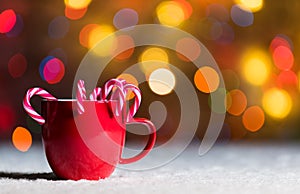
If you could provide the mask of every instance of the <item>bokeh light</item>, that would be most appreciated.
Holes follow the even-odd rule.
[[[6,34],[7,37],[16,37],[21,34],[21,31],[22,33],[24,27],[24,23],[22,18],[21,15],[17,14],[16,17],[16,22],[13,28],[8,32]]]
[[[56,58],[52,56],[49,56],[44,59],[41,61],[39,69],[40,75],[44,81],[48,82],[50,84],[55,84],[60,82],[64,76],[65,74],[65,67],[63,62],[57,58]]]
[[[134,52],[135,45],[134,41],[132,37],[127,35],[120,35],[115,38],[115,42],[114,44],[116,47],[112,54],[117,60],[122,61],[127,59],[131,57]],[[125,49],[126,49],[128,49],[124,51],[122,53],[121,51]],[[121,52],[121,53],[115,56],[115,54],[119,53],[120,52]],[[126,48],[131,48],[129,49]]]
[[[140,60],[140,66],[141,70],[145,73],[146,77],[146,79],[148,79],[150,74],[155,70],[161,68],[168,68],[169,66],[169,58],[167,52],[163,49],[155,47],[150,47],[143,51],[139,60]]]
[[[254,18],[253,14],[250,10],[245,7],[243,7],[240,5],[233,5],[231,9],[231,17],[233,22],[237,25],[242,27],[246,27],[252,25],[254,20]]]
[[[82,9],[88,7],[92,0],[64,0],[66,6],[68,6],[75,9]]]
[[[229,20],[229,14],[227,9],[221,4],[218,4],[214,3],[209,5],[206,7],[206,15],[207,17],[211,17],[219,21],[226,22],[230,21]]]
[[[128,73],[123,73],[116,78],[121,79],[127,80],[126,81],[126,82],[134,85],[138,87],[139,84],[136,78],[132,75]],[[129,91],[127,94],[126,98],[129,100],[130,99],[134,98],[135,96],[132,91]]]
[[[247,106],[247,98],[243,91],[242,91],[238,89],[233,89],[235,90],[231,90],[227,95],[227,112],[235,116],[238,116],[242,114],[245,110]]]
[[[23,75],[27,68],[27,60],[23,54],[19,53],[18,53],[11,57],[8,63],[8,70],[10,74],[13,78],[21,77]]]
[[[265,83],[268,77],[269,77],[271,64],[269,58],[264,52],[259,49],[250,49],[249,50],[244,56],[241,62],[242,64],[242,73],[244,78],[251,84],[259,86]]]
[[[0,33],[7,33],[11,31],[14,27],[16,23],[17,19],[16,15],[14,11],[15,10],[9,9],[8,10],[4,10],[0,15]]]
[[[280,73],[277,78],[276,83],[278,87],[283,88],[297,88],[298,86],[298,78],[296,74],[296,73],[290,70],[286,71],[284,71],[280,72]]]
[[[264,0],[235,0],[236,3],[240,4],[245,7],[246,7],[252,11],[252,12],[256,12],[262,9],[264,4]]]
[[[289,47],[283,46],[279,46],[274,50],[273,55],[273,59],[274,63],[277,67],[278,69],[283,70],[287,70],[291,69],[294,63],[294,56],[292,52]]]
[[[225,22],[221,23],[221,30],[222,32],[218,38],[216,39],[217,43],[222,44],[229,44],[233,42],[235,38],[235,33],[232,27],[227,23],[223,23]]]
[[[200,35],[201,36],[206,39],[209,40],[216,40],[221,37],[222,33],[223,33],[222,28],[222,23],[213,18],[209,17],[204,17],[206,18],[201,19],[198,24],[198,31]]]
[[[111,55],[116,48],[116,44],[115,36],[111,34],[114,32],[114,28],[110,25],[98,25],[94,28],[92,28],[89,34],[88,39],[88,48],[93,48],[92,50],[94,54],[101,56],[107,56]],[[102,42],[101,46],[99,46],[95,47],[99,41],[105,40],[103,39],[107,39],[106,40]]]
[[[275,36],[271,42],[269,48],[271,53],[273,54],[274,50],[278,47],[280,46],[284,46],[292,50],[293,50],[293,44],[290,38],[287,36],[283,34],[279,34]]]
[[[49,37],[50,37],[54,39],[60,39],[64,37],[68,32],[69,30],[70,24],[67,18],[63,16],[57,16],[51,21],[48,27],[48,33]]]
[[[199,56],[201,52],[201,49],[199,44],[198,43],[198,42],[191,38],[183,38],[179,40],[178,40],[176,44],[176,51],[185,57],[182,59],[186,59],[192,61],[196,60]]]
[[[156,11],[159,22],[164,25],[174,26],[174,27],[178,26],[184,21],[186,16],[185,15],[184,11],[180,4],[175,1],[163,1],[157,6]]]
[[[138,19],[139,21],[138,14],[135,10],[128,8],[124,8],[120,10],[115,14],[113,21],[114,26],[118,29],[120,29],[133,26],[138,24]]]
[[[32,144],[32,137],[30,133],[26,128],[20,126],[16,128],[13,133],[12,138],[13,145],[14,145],[16,149],[22,152],[24,152],[28,151]]]
[[[90,34],[92,30],[99,27],[99,25],[97,24],[88,24],[84,26],[81,30],[79,36],[79,41],[81,45],[87,48],[90,48],[89,44],[89,40]]]
[[[175,78],[174,74],[169,70],[164,68],[160,68],[154,71],[150,74],[148,83],[151,90],[155,93],[159,95],[166,95],[168,94],[174,89],[176,81]]]
[[[69,18],[67,19],[76,20],[81,19],[86,13],[88,9],[87,7],[84,7],[80,9],[75,9],[71,7],[67,6],[65,6],[65,17]]]
[[[218,74],[213,68],[206,66],[199,68],[196,72],[194,76],[194,82],[197,88],[202,92],[206,93],[210,93],[216,91],[220,83],[220,78]]]
[[[272,88],[264,92],[263,96],[262,101],[263,108],[268,115],[276,119],[282,119],[288,116],[292,108],[292,100],[289,94],[289,93],[284,90],[277,88]]]
[[[242,121],[245,128],[250,131],[253,132],[255,132],[262,128],[263,124],[264,126],[265,118],[264,111],[258,106],[252,106],[248,108],[247,108],[244,113],[242,117]]]
[[[182,9],[184,13],[185,19],[191,18],[189,17],[191,16],[193,12],[193,8],[189,2],[185,0],[175,0],[175,2],[179,4]]]
[[[0,130],[5,131],[11,130],[14,124],[15,126],[16,119],[16,115],[14,109],[10,106],[6,104],[0,104]]]

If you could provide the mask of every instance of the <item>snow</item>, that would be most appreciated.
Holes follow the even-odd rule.
[[[41,146],[36,144],[26,153],[19,152],[10,146],[4,145],[0,145],[0,193],[19,193],[28,194],[37,193],[41,194],[53,193],[57,194],[62,193],[78,194],[93,193],[187,193],[262,193],[300,193],[300,144],[256,143],[252,142],[240,143],[221,144],[215,145],[213,149],[205,155],[200,157],[197,154],[199,143],[194,141],[184,153],[180,155],[177,159],[164,166],[150,170],[144,171],[131,171],[118,168],[115,171],[109,178],[103,180],[95,181],[79,180],[81,181],[59,180],[54,177],[48,165]],[[150,157],[150,161],[156,159]]]

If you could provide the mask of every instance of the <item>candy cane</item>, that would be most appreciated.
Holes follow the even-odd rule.
[[[127,91],[130,90],[134,93],[135,97],[134,102],[134,104],[130,107],[129,112],[127,115],[127,122],[131,120],[136,113],[140,106],[141,102],[141,94],[140,89],[136,86],[132,84],[126,84],[124,87],[125,94],[127,94]]]
[[[101,99],[101,89],[102,88],[98,87],[94,89],[90,95],[90,100],[95,101],[97,101],[97,98],[100,97]]]
[[[117,90],[111,95],[111,99],[116,99],[116,95],[118,95],[119,102],[119,106],[117,106],[116,115],[118,116],[121,111],[122,111],[125,101],[125,94],[123,88],[124,90],[124,86],[126,83],[126,81],[122,79],[112,79],[108,81],[107,81],[104,86],[104,90],[102,93],[102,98],[103,100],[107,99],[107,97],[114,87],[116,87]]]
[[[37,87],[36,88],[32,88],[28,90],[23,100],[23,106],[25,110],[29,115],[30,117],[36,121],[41,125],[45,123],[45,119],[39,114],[35,111],[31,105],[30,100],[34,95],[37,95],[48,100],[57,100],[55,97],[50,94],[45,90],[41,88]]]
[[[86,90],[84,85],[84,81],[83,80],[79,80],[77,84],[77,91],[76,95],[77,103],[77,109],[79,114],[83,114],[84,112],[84,110],[83,101],[86,100]]]

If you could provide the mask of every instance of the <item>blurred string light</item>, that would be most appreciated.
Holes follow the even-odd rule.
[[[287,47],[291,50],[293,50],[293,44],[290,38],[287,36],[283,34],[279,34],[275,36],[271,42],[269,48],[271,53],[273,54],[274,51],[277,47],[282,46]]]
[[[202,66],[204,67],[200,67],[196,72],[194,76],[194,82],[197,88],[202,92],[206,93],[210,93],[216,91],[219,86],[220,82],[220,78],[217,72],[212,68],[207,66]]]
[[[78,9],[73,8],[67,5],[65,7],[65,17],[69,18],[67,19],[76,20],[81,19],[86,13],[88,9],[88,7],[85,7]]]
[[[40,75],[42,79],[50,84],[55,84],[60,82],[64,76],[65,74],[65,67],[63,62],[59,59],[52,56],[46,56],[48,57],[44,58],[40,64],[39,71]]]
[[[114,25],[117,29],[120,29],[137,25],[139,19],[138,14],[135,10],[128,8],[124,8],[120,10],[114,15],[113,23]]]
[[[262,128],[263,124],[264,126],[265,118],[264,111],[258,106],[252,106],[248,108],[247,108],[244,113],[242,117],[242,121],[245,128],[250,131],[253,132],[255,132]]]
[[[150,74],[148,83],[151,90],[155,93],[159,95],[166,95],[170,93],[175,87],[176,82],[174,74],[169,70],[164,68],[161,68],[157,69]]]
[[[17,127],[14,131],[12,137],[12,141],[15,148],[22,152],[24,152],[28,151],[32,144],[32,137],[30,133],[26,128],[22,127]]]
[[[24,27],[24,23],[21,15],[17,14],[16,17],[16,22],[13,28],[8,32],[6,34],[7,37],[16,37],[21,34],[21,31],[22,33]]]
[[[67,18],[63,16],[57,16],[51,21],[48,27],[48,33],[49,37],[50,37],[54,39],[60,39],[64,37],[68,32],[69,30],[70,24]]]
[[[177,55],[183,60],[188,61],[193,61],[197,59],[200,55],[201,51],[200,44],[199,46],[198,42],[191,38],[186,38],[188,37],[184,38],[183,38],[177,41],[176,46],[176,52],[181,54]]]
[[[294,56],[292,52],[289,47],[283,46],[277,46],[279,47],[275,48],[272,57],[273,55],[273,59],[274,63],[279,70],[290,70],[292,68],[294,61]]]
[[[66,6],[70,7],[74,9],[82,9],[88,7],[92,0],[64,0]]]
[[[164,25],[174,26],[175,27],[180,25],[186,18],[186,16],[182,6],[182,4],[181,4],[176,1],[163,1],[157,6],[156,11],[157,17],[160,23]]]
[[[121,79],[123,79],[127,81],[125,82],[132,84],[136,86],[140,85],[139,84],[137,80],[133,75],[127,73],[123,73],[116,78]],[[134,92],[129,91],[127,94],[126,98],[127,98],[128,100],[133,98],[136,96],[132,93]]]
[[[146,49],[145,49],[141,55],[139,60],[140,62],[140,67],[146,76],[147,81],[151,73],[157,69],[162,68],[169,68],[169,58],[167,53],[164,49],[155,47],[150,47]]]
[[[241,61],[242,69],[242,74],[246,81],[247,81],[251,84],[258,86],[259,86],[263,85],[266,81],[270,74],[271,64],[270,60],[267,54],[263,51],[257,48],[252,48],[247,51],[244,55]]]
[[[10,74],[13,78],[17,78],[22,76],[26,70],[27,68],[27,60],[23,54],[19,53],[18,53],[11,57],[8,63],[8,70]]]
[[[17,19],[16,15],[14,11],[15,10],[9,9],[8,10],[4,10],[0,15],[0,33],[7,33],[11,31],[14,27],[16,23]]]
[[[233,89],[235,90],[231,90],[228,94],[227,92],[227,112],[232,115],[237,116],[241,115],[245,110],[247,106],[247,98],[243,91],[242,91],[238,89]]]
[[[79,38],[80,42],[81,45],[89,49],[93,48],[94,46],[94,49],[92,50],[94,54],[101,56],[107,56],[112,54],[113,50],[117,49],[116,48],[115,42],[116,44],[115,36],[111,34],[114,32],[114,28],[110,25],[109,25],[87,24],[89,25],[84,26],[80,32]],[[101,46],[95,47],[98,42],[104,40],[102,39],[107,38],[102,44]]]
[[[263,96],[262,101],[263,108],[267,114],[274,118],[278,119],[282,119],[286,117],[290,112],[292,108],[292,100],[289,94],[289,93],[282,89],[276,88],[272,88],[264,92]]]
[[[115,49],[113,50],[112,55],[116,57],[113,58],[119,61],[122,61],[130,58],[134,52],[135,45],[134,41],[132,37],[128,35],[120,35],[115,38],[115,43],[112,45],[115,45]],[[131,48],[126,50],[125,50],[126,48]],[[123,51],[124,50],[126,51]],[[121,52],[122,51],[124,52]],[[119,53],[121,54],[118,54]]]
[[[264,0],[235,0],[236,3],[241,5],[249,9],[253,12],[255,12],[259,11],[263,8],[264,4]]]
[[[290,70],[286,71],[284,71],[280,72],[280,73],[277,77],[276,83],[279,88],[291,88],[296,89],[298,86],[298,78],[295,72],[294,72]]]
[[[254,20],[254,18],[253,14],[249,8],[239,5],[233,5],[231,8],[231,17],[233,22],[237,25],[242,27],[246,27],[252,25]]]

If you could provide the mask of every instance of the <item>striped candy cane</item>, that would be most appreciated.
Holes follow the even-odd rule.
[[[37,87],[36,88],[32,88],[28,90],[23,100],[23,106],[25,110],[31,118],[38,122],[41,125],[45,123],[45,119],[39,114],[35,111],[31,105],[30,100],[34,95],[37,95],[48,100],[57,100],[55,97],[50,94],[45,90],[41,88]]]
[[[140,106],[141,102],[141,94],[140,89],[136,86],[132,84],[126,84],[124,87],[124,91],[126,95],[128,91],[132,91],[133,92],[135,96],[133,105],[130,107],[129,112],[127,115],[127,122],[131,120],[136,113]]]
[[[100,97],[102,97],[101,93],[101,89],[102,88],[98,87],[94,89],[90,95],[90,100],[95,101],[97,101],[98,97],[102,98]],[[102,100],[101,98],[100,100]]]
[[[79,80],[77,84],[77,91],[76,95],[77,103],[77,109],[79,114],[83,114],[84,112],[84,110],[83,101],[86,100],[86,90],[84,85],[84,81],[83,80]]]

